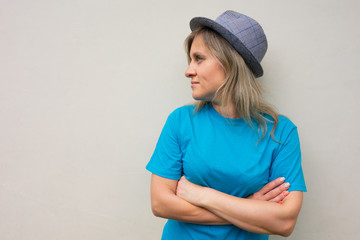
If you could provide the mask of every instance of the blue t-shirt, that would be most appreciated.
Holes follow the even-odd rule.
[[[194,114],[195,106],[191,105],[178,108],[170,114],[162,131],[154,152],[146,167],[150,172],[165,178],[179,180],[183,174],[190,182],[212,188],[231,195],[243,198],[258,191],[267,183],[279,177],[285,177],[285,181],[290,183],[289,191],[306,191],[305,183],[301,166],[301,156],[299,139],[296,126],[286,117],[279,116],[279,121],[275,131],[275,138],[277,142],[272,139],[270,133],[273,126],[273,122],[267,121],[267,134],[260,142],[256,123],[252,129],[243,119],[233,119],[225,118],[216,111],[211,104],[207,104],[201,110]],[[258,234],[249,232],[232,225],[204,225],[181,222],[169,219],[164,228],[162,240],[199,239],[203,240],[212,239],[268,239],[268,235]]]

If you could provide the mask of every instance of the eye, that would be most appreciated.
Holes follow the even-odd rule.
[[[204,60],[204,57],[203,57],[199,55],[195,55],[195,60],[198,62]]]

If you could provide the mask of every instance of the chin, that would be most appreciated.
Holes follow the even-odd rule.
[[[199,101],[206,101],[210,102],[213,100],[206,99],[208,98],[198,97],[193,97],[194,100]]]
[[[212,101],[212,96],[208,96],[204,95],[206,96],[200,94],[196,94],[194,93],[193,92],[192,97],[194,100],[203,101]]]
[[[196,95],[193,94],[192,96],[194,100],[204,100],[204,98],[200,96]]]

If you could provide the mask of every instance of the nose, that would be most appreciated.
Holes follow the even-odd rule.
[[[196,74],[195,68],[194,67],[192,63],[191,62],[188,66],[188,67],[185,72],[185,76],[189,78],[191,78],[195,76]]]

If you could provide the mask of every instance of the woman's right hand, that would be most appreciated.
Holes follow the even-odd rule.
[[[288,183],[284,183],[285,179],[286,178],[280,177],[272,181],[267,184],[257,192],[248,196],[247,199],[251,199],[258,200],[274,202],[282,204],[282,200],[291,193],[287,191],[290,186],[290,184]]]

